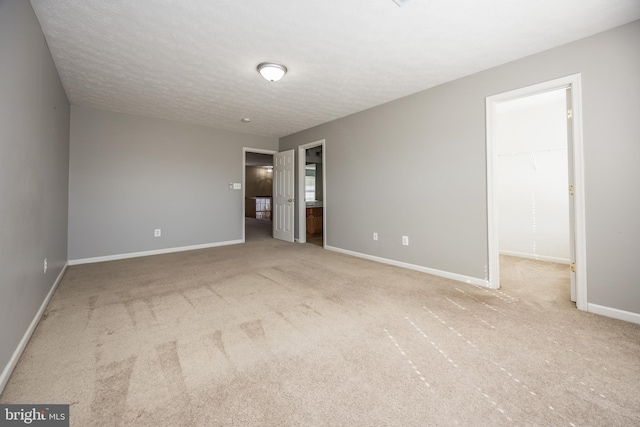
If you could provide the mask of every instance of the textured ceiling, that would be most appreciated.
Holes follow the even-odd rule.
[[[640,0],[410,0],[401,8],[391,0],[272,0],[268,1],[208,0],[31,0],[71,103],[108,110],[196,123],[223,129],[279,137],[339,118],[455,79],[639,19]],[[257,63],[275,61],[286,65],[290,72],[276,84],[263,80],[256,70]],[[242,124],[243,116],[252,120]]]

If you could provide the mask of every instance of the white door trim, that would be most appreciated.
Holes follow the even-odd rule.
[[[298,198],[299,202],[298,219],[298,243],[306,243],[306,219],[305,196],[305,183],[306,149],[322,146],[322,152],[323,172],[322,176],[323,182],[323,247],[326,246],[327,238],[327,230],[326,223],[327,219],[326,176],[326,146],[325,139],[324,139],[298,146]]]
[[[574,197],[575,211],[573,221],[575,229],[576,295],[576,305],[578,309],[588,311],[587,297],[585,203],[584,158],[583,146],[581,85],[581,74],[578,73],[557,79],[487,97],[486,102],[486,143],[487,165],[487,199],[488,243],[488,282],[490,288],[496,289],[500,287],[499,279],[498,224],[498,215],[496,207],[495,170],[497,162],[494,138],[496,111],[496,104],[503,102],[552,90],[571,87],[571,96],[573,112],[573,180],[575,184]]]
[[[243,147],[242,158],[242,208],[241,212],[242,236],[241,243],[245,243],[245,213],[246,205],[245,207],[246,199],[246,155],[248,152],[262,154],[275,154],[279,151],[275,150],[257,149],[255,148]]]

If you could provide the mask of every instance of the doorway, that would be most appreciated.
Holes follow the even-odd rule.
[[[247,148],[243,148],[243,181],[242,185],[243,191],[242,213],[243,217],[242,224],[242,241],[268,239],[272,238],[272,191],[273,169],[273,156],[276,151]]]
[[[503,102],[497,104],[495,122],[496,177],[495,184],[498,215],[498,240],[500,277],[501,285],[513,290],[530,291],[532,296],[542,292],[549,297],[570,301],[570,234],[568,180],[568,149],[566,89],[558,89]]]
[[[303,243],[308,243],[324,247],[327,233],[326,224],[327,213],[326,192],[326,154],[325,139],[298,146],[298,200],[300,200],[298,212],[298,242]]]
[[[487,123],[487,194],[489,255],[487,281],[489,287],[496,289],[500,287],[500,236],[505,237],[500,231],[503,221],[499,219],[501,209],[509,211],[510,207],[500,206],[500,192],[515,191],[511,208],[528,211],[529,222],[527,236],[519,242],[507,242],[516,254],[523,254],[535,259],[562,260],[568,263],[567,271],[571,279],[571,298],[581,310],[587,310],[586,283],[586,256],[584,218],[584,187],[582,149],[581,95],[580,74],[563,78],[489,97],[486,101]],[[510,151],[500,146],[500,135],[503,131],[498,122],[501,111],[507,109],[510,102],[524,104],[536,100],[564,97],[566,102],[562,120],[566,120],[566,156],[561,151],[564,147],[543,145],[535,146],[521,144]],[[555,180],[556,184],[565,188],[555,190],[553,198],[556,202],[564,197],[567,202],[567,207],[555,209],[556,215],[564,209],[568,220],[568,230],[560,230],[555,237],[568,233],[568,247],[554,247],[553,238],[549,238],[549,230],[545,230],[545,255],[540,252],[542,220],[545,227],[552,229],[558,224],[557,219],[542,218],[536,208],[536,202],[540,203],[540,194],[530,190],[528,195],[521,190],[507,187],[518,179],[505,185],[498,182],[506,164],[512,163],[506,167],[528,168],[530,179],[539,173],[537,168],[546,167],[563,156],[566,162],[565,175],[568,180],[560,184]],[[507,218],[506,228],[515,227],[513,218]],[[564,171],[555,169],[550,175],[560,176]],[[538,188],[539,183],[529,183],[530,188]],[[542,196],[548,205],[549,194]]]

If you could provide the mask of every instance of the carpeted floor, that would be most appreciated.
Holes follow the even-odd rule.
[[[271,221],[259,220],[252,218],[245,218],[245,241],[250,242],[256,240],[273,237],[272,230],[273,224]],[[307,235],[305,243],[323,247],[323,234],[311,236]]]
[[[248,232],[246,244],[195,251],[70,267],[1,397],[1,403],[70,403],[72,426],[205,426],[225,425],[486,426],[640,426],[640,326],[578,311],[570,301],[565,266],[512,258],[502,258],[503,290],[494,291],[326,251],[317,246],[286,243]]]
[[[253,218],[245,218],[245,242],[252,242],[258,240],[271,239],[273,235],[273,222],[269,220],[260,220]]]

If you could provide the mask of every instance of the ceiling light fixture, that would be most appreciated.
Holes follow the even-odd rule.
[[[287,72],[287,68],[283,65],[278,64],[274,63],[269,63],[265,62],[258,65],[257,69],[264,79],[273,82],[280,80]]]

